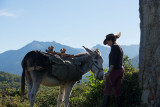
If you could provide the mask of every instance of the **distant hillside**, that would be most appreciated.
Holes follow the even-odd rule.
[[[138,55],[132,59],[132,64],[134,67],[134,68],[138,69],[139,65],[139,55]]]
[[[0,70],[3,71],[13,74],[17,74],[21,75],[22,70],[21,66],[21,62],[23,58],[29,51],[34,50],[39,50],[44,51],[49,48],[47,47],[52,45],[56,48],[53,49],[58,52],[61,50],[59,49],[66,48],[66,53],[71,54],[77,54],[85,51],[82,49],[73,48],[68,46],[57,43],[53,41],[54,42],[42,42],[34,41],[30,43],[20,49],[16,50],[12,50],[4,52],[5,53],[0,54]]]
[[[80,48],[74,48],[54,42],[44,42],[34,41],[17,50],[10,50],[0,54],[0,70],[3,71],[13,74],[16,74],[21,75],[22,72],[21,63],[22,60],[27,53],[32,50],[38,50],[45,51],[48,47],[49,46],[53,45],[55,47],[54,50],[58,52],[63,48],[66,48],[66,53],[71,54],[76,54],[84,52],[84,49]],[[139,45],[132,45],[128,46],[122,45],[123,51],[124,49],[124,54],[128,55],[131,58],[133,58],[139,54]],[[110,52],[110,47],[103,46],[98,44],[99,45],[97,45],[93,47],[94,49],[99,48],[100,51],[104,60],[104,68],[107,68],[108,66],[108,56]]]
[[[21,77],[17,75],[11,74],[1,71],[0,72],[0,89],[4,89],[9,88],[7,89],[16,88],[18,89],[20,86]]]

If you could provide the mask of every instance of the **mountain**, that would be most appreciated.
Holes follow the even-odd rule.
[[[63,45],[59,43],[54,42],[56,41],[50,42],[44,42],[34,41],[21,48],[17,50],[13,50],[7,51],[1,54],[0,55],[0,70],[3,71],[13,74],[17,74],[21,75],[22,70],[21,66],[21,62],[24,57],[29,51],[34,50],[39,50],[44,51],[49,48],[47,47],[52,45],[55,46],[54,50],[58,52],[61,50],[59,49],[66,48],[66,53],[71,54],[77,54],[85,51],[82,49],[74,48],[64,45]]]
[[[139,45],[131,45],[127,46],[125,45],[121,45],[122,48],[124,52],[124,54],[128,55],[130,59],[131,59],[139,55]],[[104,68],[107,68],[109,65],[109,56],[108,58],[110,51],[110,47],[106,46],[108,47],[100,45],[99,44],[93,47],[94,49],[98,48],[99,49],[104,60]],[[133,63],[136,64],[136,61]]]
[[[139,55],[135,56],[132,60],[132,64],[134,67],[134,68],[138,69],[139,65]]]
[[[0,70],[3,71],[13,74],[16,74],[21,75],[22,72],[21,63],[22,60],[27,53],[32,50],[38,50],[45,51],[48,47],[49,46],[53,45],[55,47],[54,50],[58,52],[63,48],[66,48],[67,51],[65,52],[68,54],[76,54],[84,52],[84,49],[80,48],[74,48],[64,45],[63,45],[59,43],[54,42],[56,41],[50,42],[44,42],[34,41],[17,50],[10,50],[0,54]],[[128,46],[122,45],[123,51],[124,49],[124,54],[128,55],[131,58],[133,58],[137,56],[139,52],[139,45],[132,45]],[[104,60],[104,68],[106,68],[108,67],[108,63],[109,61],[108,56],[110,52],[110,47],[103,46],[98,44],[99,45],[97,45],[93,47],[94,49],[99,48],[100,51]]]

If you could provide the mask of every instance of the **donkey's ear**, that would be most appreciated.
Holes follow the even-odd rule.
[[[98,48],[95,50],[98,55],[102,55],[101,54]]]
[[[92,50],[89,49],[84,46],[81,46],[91,55],[93,55],[94,54]]]

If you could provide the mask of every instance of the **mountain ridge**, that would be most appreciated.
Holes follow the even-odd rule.
[[[67,51],[65,52],[68,54],[76,54],[81,53],[86,51],[82,48],[73,48],[69,46],[58,43],[54,41],[50,42],[44,42],[36,41],[32,41],[32,42],[26,45],[19,49],[15,50],[9,50],[2,53],[0,53],[0,70],[3,71],[13,74],[17,74],[20,75],[22,70],[21,66],[21,62],[24,56],[30,51],[35,50],[39,50],[45,52],[46,49],[48,49],[48,46],[54,46],[54,51],[59,52],[60,52],[60,49],[65,48],[66,48]],[[95,45],[97,46],[93,46],[94,49],[98,48],[100,51],[104,60],[104,68],[107,68],[108,64],[108,56],[110,51],[110,47],[100,45],[100,44]],[[137,56],[137,55],[139,51],[139,45],[132,45],[130,46],[122,45],[122,47],[124,51],[125,54],[126,52],[128,56],[133,58],[133,57]],[[131,47],[133,48],[130,48]]]

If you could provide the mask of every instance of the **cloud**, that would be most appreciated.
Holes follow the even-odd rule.
[[[7,11],[8,10],[0,10],[0,16],[12,17],[15,18],[19,16],[15,14]]]

